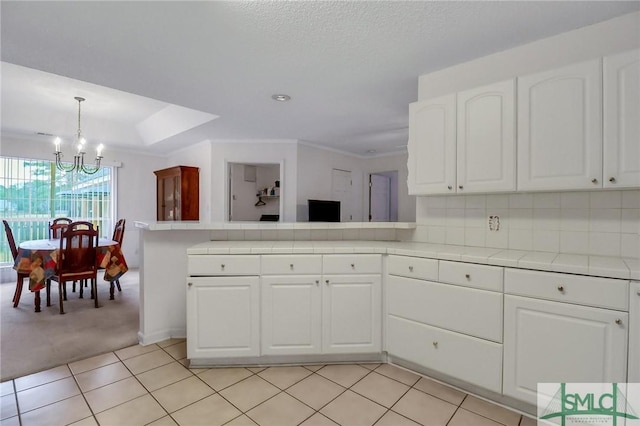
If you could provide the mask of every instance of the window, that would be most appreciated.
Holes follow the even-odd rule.
[[[56,168],[55,162],[20,158],[0,157],[0,216],[8,222],[12,229],[17,244],[24,240],[47,238],[49,221],[56,217],[68,217],[74,220],[88,221],[99,227],[100,236],[110,237],[115,221],[115,167],[103,166],[96,174],[90,175],[60,171]],[[14,262],[7,242],[4,237],[0,246],[0,263]]]

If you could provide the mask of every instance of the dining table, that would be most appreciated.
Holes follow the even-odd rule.
[[[54,275],[60,252],[60,239],[40,239],[23,241],[19,244],[18,251],[13,268],[19,273],[29,275],[29,290],[36,293],[35,298],[35,311],[40,313],[40,291],[46,287],[46,281]],[[118,242],[107,238],[99,238],[96,249],[97,261],[100,269],[104,269],[104,279],[112,284],[128,271],[128,267],[120,246]]]

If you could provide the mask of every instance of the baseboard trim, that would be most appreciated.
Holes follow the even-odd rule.
[[[144,346],[156,343],[173,338],[186,338],[186,329],[177,328],[173,329],[162,330],[151,333],[146,334],[141,331],[138,332],[138,340],[140,344]]]

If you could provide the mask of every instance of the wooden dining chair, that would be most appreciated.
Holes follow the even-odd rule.
[[[117,222],[114,228],[113,237],[112,235],[112,240],[117,241],[121,249],[124,235],[126,219],[121,219],[117,221]],[[118,279],[115,280],[110,283],[110,294],[113,295],[114,291],[114,284],[121,293],[121,287]]]
[[[14,308],[18,306],[21,296],[23,288],[23,284],[25,279],[29,279],[29,275],[27,274],[17,272],[17,282],[16,287],[12,301]],[[13,234],[12,230],[7,221],[3,219],[3,222],[7,239],[14,261],[14,263],[18,255],[18,250]],[[37,292],[36,297],[39,297],[39,292]],[[46,298],[49,300],[49,297]]]
[[[49,239],[58,239],[61,237],[61,233],[65,230],[70,223],[72,223],[72,219],[63,217],[59,217],[49,222]]]
[[[60,252],[54,276],[51,279],[58,282],[60,314],[64,314],[63,299],[66,299],[66,281],[91,280],[91,295],[95,302],[95,308],[98,308],[97,277],[97,269],[98,269],[96,248],[98,243],[98,229],[83,229],[85,225],[75,226],[77,224],[73,222],[62,234],[60,241]],[[80,285],[80,298],[83,298],[83,289]]]
[[[91,222],[85,221],[71,221],[67,226],[66,224],[67,227],[71,225],[76,229],[89,229],[93,230],[94,229],[98,231],[99,231],[99,227],[93,226],[95,225]],[[72,286],[72,292],[76,292],[76,285],[77,281],[75,280],[74,279]],[[87,287],[87,280],[83,280],[84,287]],[[64,297],[66,301],[66,287],[65,289],[65,293]],[[82,292],[80,297],[82,298]]]

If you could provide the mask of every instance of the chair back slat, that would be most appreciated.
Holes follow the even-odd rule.
[[[96,230],[98,229],[92,222],[84,221],[74,221],[76,222],[72,222],[68,225],[73,229]]]
[[[117,221],[117,222],[114,229],[112,240],[116,241],[121,247],[122,245],[125,229],[125,225],[126,219],[121,219]]]
[[[14,261],[17,257],[18,253],[17,245],[16,245],[12,231],[7,221],[3,220],[6,235]]]

